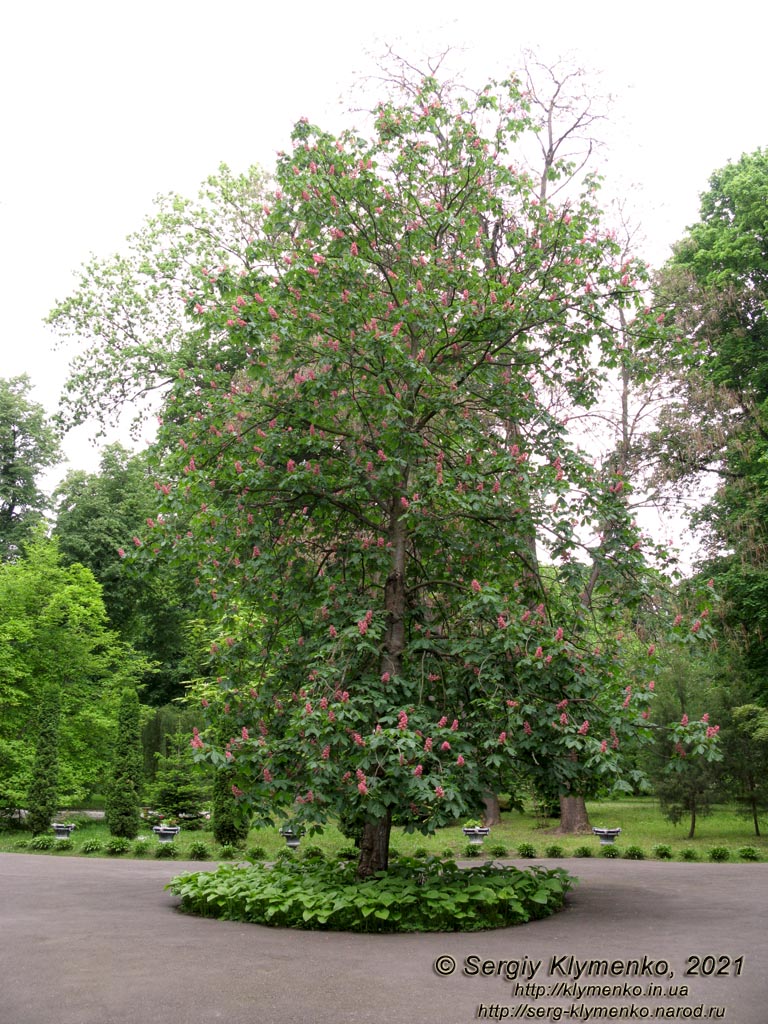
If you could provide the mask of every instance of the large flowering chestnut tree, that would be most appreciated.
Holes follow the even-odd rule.
[[[163,456],[157,486],[166,507],[137,545],[152,556],[164,551],[188,566],[215,625],[209,680],[198,687],[213,726],[192,738],[199,753],[226,768],[233,792],[262,823],[288,816],[297,828],[340,816],[361,828],[360,878],[386,867],[391,825],[428,830],[477,811],[485,794],[527,780],[568,800],[623,780],[622,743],[645,726],[652,685],[652,650],[631,678],[626,672],[620,632],[629,608],[645,594],[643,542],[626,511],[627,479],[598,469],[571,433],[568,419],[591,407],[604,371],[618,359],[617,309],[639,349],[660,330],[638,299],[644,268],[625,258],[602,223],[594,180],[558,206],[518,162],[521,140],[533,129],[515,80],[462,97],[427,77],[410,94],[377,107],[369,139],[350,131],[335,136],[303,121],[295,126],[292,151],[279,157],[275,183],[243,262],[200,268],[186,307],[200,337],[218,337],[218,360],[183,358],[165,405],[159,441]],[[549,180],[569,172],[554,161],[546,167]]]

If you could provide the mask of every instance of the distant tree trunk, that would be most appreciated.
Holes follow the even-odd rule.
[[[388,811],[385,817],[374,822],[366,822],[363,828],[360,844],[360,854],[357,870],[357,876],[360,881],[370,877],[379,871],[386,871],[388,867],[388,857],[391,826],[391,811]]]
[[[559,799],[560,807],[560,825],[554,831],[558,833],[569,834],[583,834],[591,831],[591,826],[583,796],[567,796],[561,795]]]
[[[490,792],[485,793],[483,798],[484,808],[483,818],[485,826],[492,826],[501,824],[501,813],[497,794]]]
[[[758,810],[757,802],[753,795],[751,799],[751,803],[753,822],[756,836],[759,837],[761,836],[759,825]]]
[[[690,808],[691,812],[690,827],[687,838],[690,839],[694,838],[696,823],[696,815],[697,809],[695,795],[691,799]]]

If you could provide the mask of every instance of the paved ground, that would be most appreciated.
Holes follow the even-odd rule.
[[[702,864],[592,860],[564,862],[582,878],[562,913],[528,926],[470,935],[360,936],[280,930],[183,916],[163,886],[172,874],[201,865],[7,854],[0,856],[0,1024],[144,1024],[158,1020],[182,1024],[288,1024],[410,1024],[433,1021],[443,1024],[466,1024],[473,1020],[725,1019],[729,1024],[768,1023],[768,865]],[[612,962],[615,976],[596,975],[576,977],[585,960]],[[453,957],[457,970],[441,977],[433,967],[438,957]],[[695,963],[700,958],[702,972],[723,971],[715,976],[684,976]],[[608,986],[610,991],[578,995],[576,985]],[[524,969],[525,979],[509,980],[510,966]]]

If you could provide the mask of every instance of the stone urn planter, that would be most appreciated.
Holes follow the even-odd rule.
[[[72,831],[77,827],[73,824],[57,823],[53,823],[51,826],[57,840],[66,840],[70,838]]]
[[[601,845],[612,845],[615,841],[616,837],[621,833],[621,828],[606,829],[604,828],[592,828],[592,832],[599,838]]]
[[[481,845],[486,837],[490,834],[490,827],[480,826],[469,826],[462,829],[464,835],[468,838],[470,845]]]
[[[287,847],[293,850],[297,849],[300,843],[301,833],[288,826],[287,826],[280,829],[280,834],[285,840]]]
[[[154,826],[152,830],[156,835],[159,841],[162,843],[172,842],[177,834],[180,832],[180,826]]]

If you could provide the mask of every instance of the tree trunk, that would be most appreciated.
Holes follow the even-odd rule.
[[[485,793],[483,798],[484,808],[483,818],[485,826],[493,826],[501,824],[501,814],[498,797],[496,794],[489,791]]]
[[[695,831],[696,823],[696,803],[694,798],[691,803],[691,814],[690,827],[689,832],[687,838],[693,840]]]
[[[757,802],[753,796],[750,801],[751,805],[754,828],[756,837],[760,837],[761,833],[760,832],[758,810]]]
[[[591,832],[591,826],[583,796],[569,796],[561,795],[559,799],[560,807],[560,824],[553,832],[567,834],[582,834]]]
[[[357,879],[363,880],[372,876],[377,872],[388,870],[388,856],[391,827],[391,811],[388,811],[385,818],[372,822],[366,822],[363,828],[360,844],[360,854],[357,870]]]

